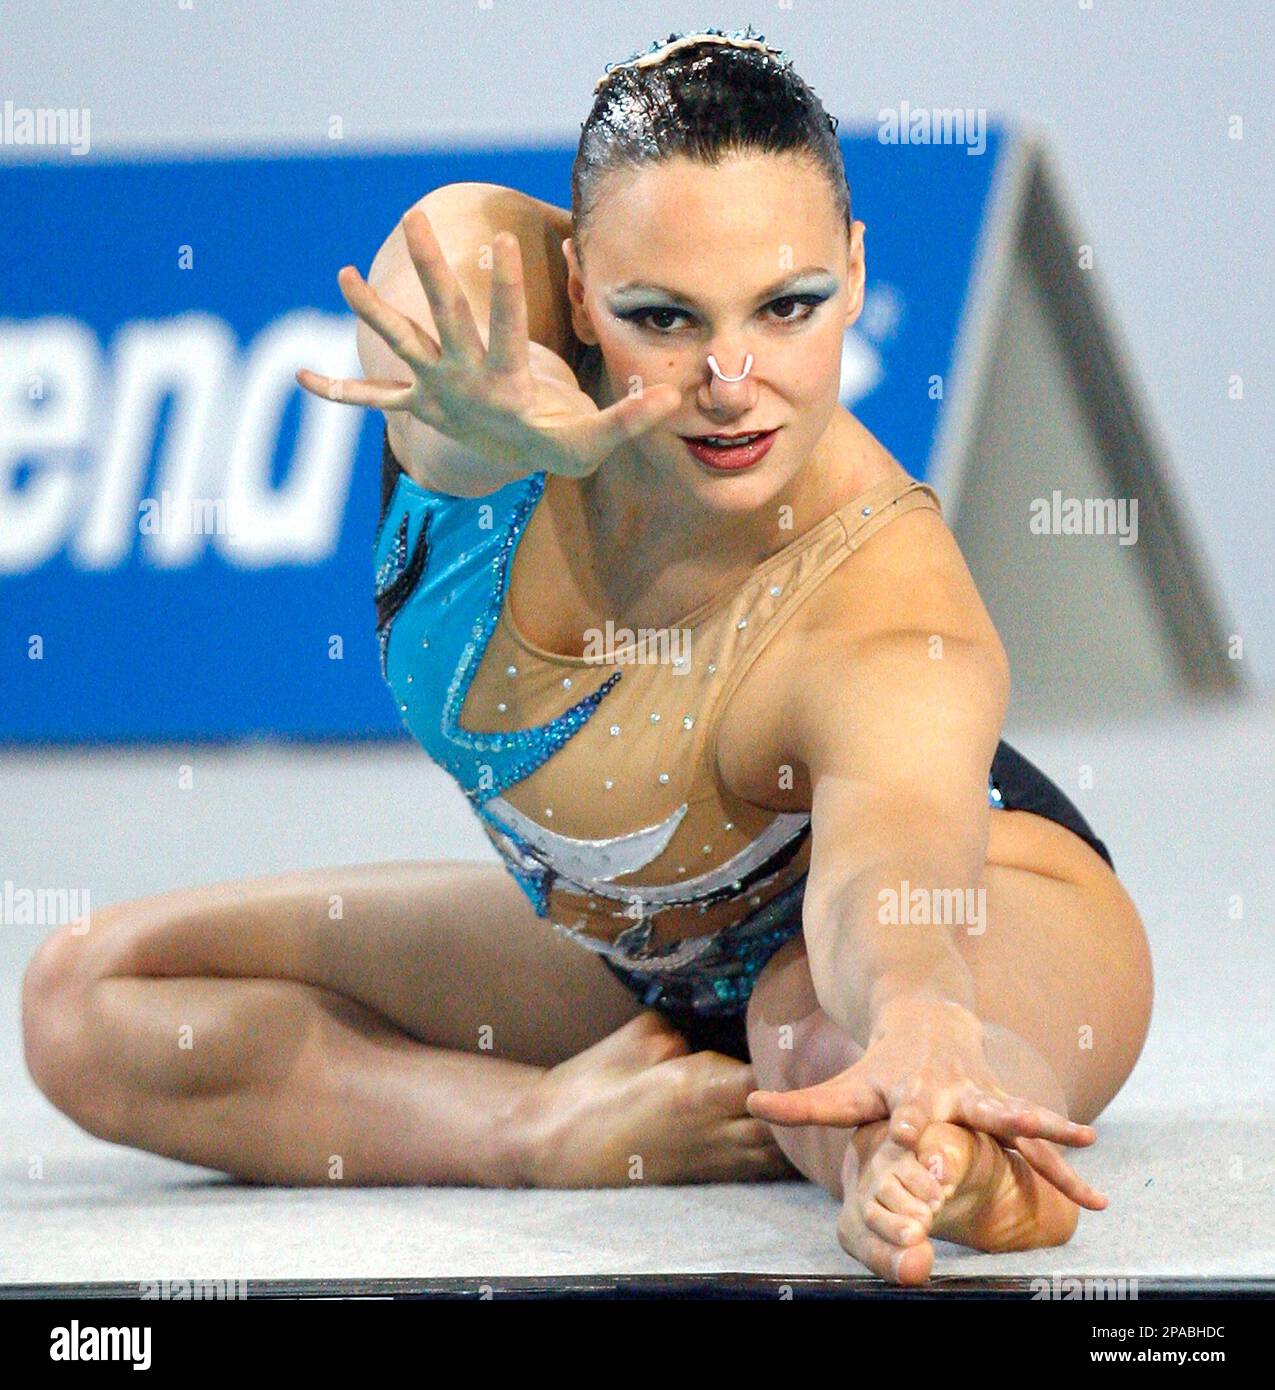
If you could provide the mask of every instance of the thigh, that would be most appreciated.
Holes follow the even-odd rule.
[[[975,1012],[986,1022],[1002,1025],[1026,1040],[1043,1057],[1064,1089],[1070,1117],[1086,1123],[1096,1117],[1121,1087],[1137,1060],[1149,1026],[1152,998],[1151,960],[1145,932],[1131,899],[1108,866],[1082,844],[1075,860],[1082,871],[1069,878],[1009,863],[987,863],[980,885],[985,891],[983,921],[947,929],[973,976],[976,994]],[[820,1024],[822,1015],[809,972],[803,939],[787,942],[760,973],[749,1005],[748,1032],[760,1085],[810,1085],[840,1069],[844,1038],[834,1040]],[[781,1020],[792,1025],[791,1052],[768,1061],[759,1054]],[[1040,823],[1046,847],[1053,848],[1052,832],[1076,839],[1046,820]],[[797,1057],[806,1038],[829,1053]],[[776,1081],[764,1080],[762,1072],[775,1071]],[[1024,812],[997,813],[1039,819]]]
[[[1151,956],[1145,930],[1131,898],[1113,871],[1083,844],[1078,859],[1084,871],[1068,877],[1013,863],[988,863],[985,869],[986,918],[983,930],[955,929],[955,941],[975,980],[980,1018],[1008,1028],[1030,1042],[1047,1061],[1064,1088],[1070,1117],[1086,1124],[1098,1115],[1120,1089],[1135,1065],[1149,1029],[1153,992]],[[1059,828],[1045,821],[1050,833]]]
[[[417,1041],[456,1050],[483,1051],[514,1060],[550,1066],[584,1049],[641,1012],[638,1003],[593,954],[558,935],[547,920],[538,917],[502,865],[455,861],[381,863],[301,871],[209,885],[114,905],[94,915],[90,932],[82,938],[63,936],[61,949],[94,975],[251,977],[287,979],[336,991],[370,1008]]]

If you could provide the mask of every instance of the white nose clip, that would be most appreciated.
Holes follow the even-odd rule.
[[[709,354],[707,360],[710,367],[716,377],[725,382],[737,382],[746,378],[752,367],[754,359],[753,354],[749,353],[746,358],[743,370],[738,376],[728,376],[722,373],[714,355]]]

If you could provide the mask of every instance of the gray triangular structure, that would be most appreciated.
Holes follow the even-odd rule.
[[[1184,514],[1169,487],[1165,454],[1138,394],[1092,270],[1078,268],[1080,239],[1064,209],[1058,180],[1040,135],[1026,130],[1010,141],[999,165],[958,347],[952,382],[927,474],[1010,656],[1013,680],[1010,714],[1048,717],[1147,710],[1187,694],[1235,694],[1240,688],[1239,662],[1229,660],[1219,603]],[[1056,489],[1065,497],[1138,498],[1138,543],[1122,546],[1116,536],[1033,535],[1027,525],[1032,499],[1051,499]]]

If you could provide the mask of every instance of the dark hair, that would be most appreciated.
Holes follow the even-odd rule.
[[[793,68],[786,55],[769,48],[702,40],[679,45],[663,59],[652,57],[646,66],[631,61],[612,67],[600,83],[588,118],[583,122],[571,179],[573,236],[578,246],[608,174],[681,155],[711,165],[727,155],[750,150],[767,153],[793,152],[812,160],[828,181],[848,231],[852,224],[849,190],[834,117],[828,115],[818,97]],[[686,36],[674,34],[652,46],[650,53]],[[762,40],[749,27],[747,38]]]

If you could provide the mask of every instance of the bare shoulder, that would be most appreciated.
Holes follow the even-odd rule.
[[[476,182],[457,182],[434,188],[403,212],[423,210],[469,302],[485,342],[489,319],[492,239],[504,229],[518,237],[522,260],[530,340],[565,358],[574,344],[566,293],[566,264],[561,245],[571,228],[570,212],[506,186]],[[377,252],[367,276],[368,283],[391,304],[432,332],[433,319],[423,287],[412,263],[401,217]],[[362,329],[359,340],[377,353],[371,330]]]
[[[878,641],[900,633],[951,640],[987,651],[990,665],[1005,664],[1005,651],[958,545],[939,511],[917,506],[877,529],[804,599],[759,655],[722,713],[717,742],[718,767],[727,786],[746,799],[777,809],[809,809],[809,775],[788,744],[796,709],[810,703],[811,691],[819,691],[832,710],[850,694],[847,670],[868,670],[863,655]],[[775,768],[793,767],[792,791],[777,795]]]

